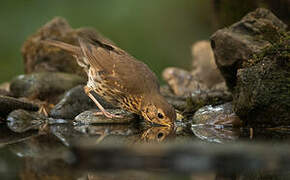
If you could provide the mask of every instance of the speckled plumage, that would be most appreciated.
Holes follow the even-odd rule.
[[[70,51],[76,59],[79,65],[82,66],[88,75],[87,92],[94,91],[101,96],[107,101],[112,104],[126,110],[143,116],[147,120],[158,124],[171,125],[176,117],[173,107],[167,103],[160,93],[158,80],[154,73],[149,69],[147,65],[142,62],[137,60],[123,50],[111,44],[105,44],[97,40],[86,40],[80,39],[79,42],[80,46],[75,46],[61,42],[49,40],[50,41],[44,41],[48,44]],[[156,118],[155,116],[161,117],[160,112],[164,118]]]

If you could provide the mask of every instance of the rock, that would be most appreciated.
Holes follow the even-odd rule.
[[[1,83],[0,86],[0,95],[8,96],[12,96],[12,95],[10,91],[10,83],[8,82],[3,82],[5,83]]]
[[[224,80],[216,65],[213,52],[211,48],[210,43],[210,42],[205,40],[203,41],[199,41],[193,44],[192,49],[192,53],[193,59],[192,63],[193,69],[190,73],[202,83],[206,85],[208,88],[212,88],[215,85],[224,81]]]
[[[0,95],[7,96],[12,96],[12,94],[10,92],[3,89],[0,89]]]
[[[221,29],[214,33],[211,38],[211,45],[214,52],[215,60],[218,67],[226,81],[226,83],[230,91],[233,91],[236,84],[237,77],[236,79],[237,70],[241,68],[241,64],[248,59],[255,53],[259,53],[264,48],[270,45],[273,41],[277,40],[277,32],[280,30],[285,30],[287,26],[282,22],[273,14],[268,10],[260,8],[255,11],[248,14],[240,21],[234,24],[228,28]]]
[[[108,112],[114,114],[123,116],[123,118],[108,118],[103,115],[96,115],[95,113],[100,111],[93,110],[89,111],[82,112],[82,113],[75,117],[74,122],[75,125],[80,124],[86,125],[91,124],[100,124],[123,123],[128,123],[132,122],[137,119],[136,118],[134,114],[127,112],[123,110],[117,109],[107,109]]]
[[[194,91],[203,89],[207,89],[207,87],[199,82],[198,81],[191,73],[179,68],[171,67],[165,69],[162,74],[163,78],[168,84],[172,90],[175,95],[180,96],[187,96]]]
[[[84,111],[91,109],[99,109],[96,105],[85,93],[82,85],[79,85],[66,92],[64,96],[60,102],[54,106],[50,113],[50,116],[54,118],[73,119],[77,115]],[[113,109],[114,107],[102,99],[99,95],[95,94],[94,95],[95,97],[105,109]]]
[[[191,116],[194,113],[199,109],[207,105],[211,105],[214,106],[226,103],[232,101],[232,95],[228,91],[218,90],[209,90],[207,91],[197,91],[191,94],[191,96],[186,99],[187,103],[187,106],[183,113]]]
[[[213,90],[227,91],[228,91],[228,89],[225,82],[221,82],[221,83],[216,84],[210,89],[212,90],[215,91]]]
[[[177,110],[182,111],[186,109],[187,105],[186,101],[187,100],[176,97],[165,97],[169,104],[170,104]]]
[[[38,106],[34,104],[17,99],[12,97],[8,97],[6,96],[0,95],[0,116],[4,117],[10,113],[12,111],[18,109],[23,109],[32,111],[36,111],[38,110]]]
[[[238,126],[240,126],[242,125],[242,123],[238,116],[234,113],[232,103],[229,102],[221,105],[215,106],[210,105],[203,107],[196,111],[193,117],[193,123],[196,124],[216,125]]]
[[[87,80],[76,75],[64,73],[54,73],[44,72],[42,73],[36,73],[25,75],[21,75],[12,80],[10,88],[12,93],[15,97],[27,97],[31,99],[47,100],[50,102],[54,102],[58,99],[57,97],[62,94],[66,91],[80,84],[85,84]]]
[[[25,73],[42,72],[60,72],[73,73],[85,77],[87,76],[83,69],[78,65],[73,57],[69,53],[54,47],[45,44],[40,40],[52,39],[61,41],[72,44],[78,44],[78,37],[83,37],[100,40],[104,42],[112,42],[102,36],[102,35],[92,28],[82,28],[73,30],[65,19],[60,17],[56,17],[46,24],[41,28],[33,35],[26,40],[21,49],[25,67]]]
[[[182,111],[186,108],[186,98],[184,97],[174,95],[170,89],[168,85],[162,85],[160,88],[160,90],[161,94],[165,97],[169,104],[170,104],[176,109]]]
[[[233,99],[234,109],[236,113],[247,125],[255,127],[268,127],[290,125],[290,45],[290,32],[282,33],[280,38],[277,42],[266,48],[260,53],[255,54],[253,57],[248,59],[237,72],[237,81],[235,89],[233,92]]]
[[[20,133],[33,129],[37,129],[47,121],[48,121],[48,118],[45,116],[36,112],[27,111],[20,109],[18,110],[16,110],[10,113],[7,118],[7,125],[11,131],[12,130],[14,132]]]

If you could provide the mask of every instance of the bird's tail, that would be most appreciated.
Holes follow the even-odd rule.
[[[41,41],[45,44],[46,44],[60,48],[69,52],[73,54],[77,55],[81,54],[81,50],[80,47],[76,46],[66,43],[60,41],[52,40],[45,40]]]

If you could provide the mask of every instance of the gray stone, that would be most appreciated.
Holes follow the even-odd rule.
[[[99,109],[96,105],[85,93],[82,85],[79,85],[75,87],[66,92],[64,96],[59,103],[55,105],[55,107],[51,110],[50,115],[50,116],[54,118],[73,119],[77,115],[84,111],[91,109]],[[112,109],[115,107],[103,100],[99,95],[95,94],[94,95],[94,96],[102,106],[106,109]]]
[[[137,120],[135,115],[131,113],[127,112],[123,110],[117,109],[107,109],[108,112],[116,115],[120,115],[124,117],[122,118],[107,118],[106,116],[102,115],[96,115],[97,112],[99,112],[101,111],[93,110],[83,112],[77,116],[76,116],[74,120],[74,124],[85,124],[83,125],[90,124],[102,124],[123,123],[129,123],[135,121],[133,120]]]
[[[234,113],[232,104],[231,102],[220,105],[216,106],[209,105],[204,107],[203,107],[196,111],[193,117],[193,123],[196,124],[216,125],[221,125],[234,126],[241,125],[241,122],[238,116]]]
[[[185,70],[178,68],[173,67],[169,67],[164,70],[162,74],[163,78],[168,84],[172,90],[175,95],[180,96],[187,96],[194,91],[198,90],[202,90],[207,89],[206,85],[205,85],[201,83],[189,72]]]
[[[46,100],[50,102],[55,102],[58,98],[58,96],[62,94],[66,91],[80,84],[85,84],[86,80],[79,76],[71,74],[63,73],[54,73],[44,72],[42,73],[36,73],[25,75],[21,75],[12,80],[10,87],[11,93],[12,91],[13,96],[18,97],[26,97],[31,99],[35,99]]]
[[[38,106],[29,102],[28,102],[11,97],[7,97],[7,96],[0,95],[0,116],[4,117],[10,113],[12,111],[18,109],[23,109],[32,111],[36,111],[38,110]]]

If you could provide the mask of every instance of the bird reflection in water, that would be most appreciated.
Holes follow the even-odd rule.
[[[171,127],[159,126],[157,127],[151,127],[147,129],[142,133],[141,137],[141,141],[144,142],[163,142],[170,139],[174,137],[175,131],[175,129]]]

